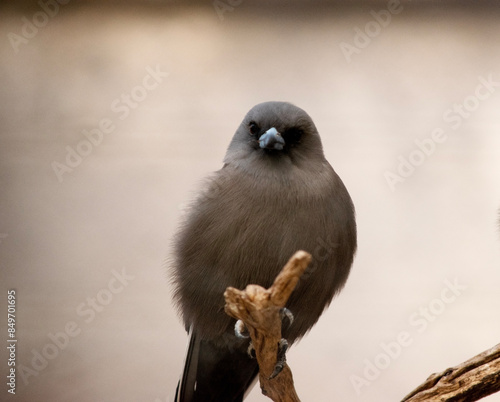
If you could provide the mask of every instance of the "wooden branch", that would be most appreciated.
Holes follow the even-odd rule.
[[[425,401],[454,402],[472,402],[494,393],[500,391],[500,343],[492,348],[454,367],[439,373],[432,374],[425,382],[404,398],[402,402],[421,402]]]
[[[268,289],[255,285],[248,285],[244,291],[229,287],[225,291],[224,295],[226,303],[225,308],[226,313],[232,317],[243,321],[250,334],[259,367],[259,377],[262,393],[276,402],[300,402],[294,387],[292,373],[286,362],[281,373],[274,378],[270,379],[277,361],[278,344],[281,338],[281,324],[280,309],[284,307],[301,276],[311,261],[311,255],[304,251],[297,251],[288,262],[276,278],[272,286]]]

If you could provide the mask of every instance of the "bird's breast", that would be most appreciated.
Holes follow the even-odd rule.
[[[269,286],[279,271],[294,252],[300,249],[312,252],[317,245],[318,238],[330,238],[333,227],[328,216],[333,214],[331,202],[319,192],[311,192],[311,183],[277,180],[265,180],[249,177],[241,177],[233,181],[226,180],[224,187],[219,188],[220,196],[209,200],[204,214],[212,218],[207,220],[201,247],[213,249],[213,269],[217,277],[224,282],[232,282],[231,286],[246,286],[249,282]]]

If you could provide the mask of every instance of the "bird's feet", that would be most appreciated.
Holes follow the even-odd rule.
[[[269,379],[275,378],[283,369],[286,362],[286,354],[288,347],[288,343],[286,339],[283,338],[279,341],[278,346],[277,361],[275,365],[274,369]],[[282,327],[285,327],[285,321],[288,321],[286,328],[290,327],[293,323],[294,317],[291,311],[285,307],[280,310],[280,315],[282,322]]]
[[[286,354],[288,347],[288,343],[286,339],[282,338],[278,343],[278,347],[277,360],[272,373],[269,379],[273,379],[279,374],[280,374],[283,369],[286,362]],[[248,347],[247,353],[251,359],[256,358],[256,353],[252,343],[251,341]]]
[[[288,343],[286,339],[283,338],[279,341],[278,346],[277,361],[273,371],[269,379],[272,379],[276,377],[283,369],[286,362],[286,352],[288,348]]]
[[[275,365],[274,369],[269,379],[275,378],[283,369],[286,362],[286,354],[288,347],[288,343],[286,339],[283,338],[279,341],[278,346],[277,361]],[[249,333],[242,320],[238,320],[235,325],[234,331],[236,336],[241,339],[245,339],[249,338]],[[294,320],[294,317],[290,310],[286,308],[282,308],[280,311],[280,315],[282,322],[283,326],[286,317],[288,323],[287,327],[291,326]],[[248,355],[252,358],[256,357],[255,349],[254,348],[252,342],[250,342],[247,351]]]
[[[245,325],[242,320],[237,320],[235,324],[234,330],[235,334],[238,338],[244,339],[249,338],[249,333]],[[280,317],[282,321],[282,325],[283,325],[285,321],[285,317],[288,321],[287,327],[291,326],[294,320],[294,316],[290,310],[286,308],[282,308],[281,310],[280,308]]]

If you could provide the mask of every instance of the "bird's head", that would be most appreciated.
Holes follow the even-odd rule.
[[[312,120],[305,111],[287,102],[265,102],[254,106],[246,115],[236,132],[228,148],[224,161],[226,163],[247,170],[277,168],[294,165],[302,168],[315,163],[324,163],[324,157],[320,137]]]

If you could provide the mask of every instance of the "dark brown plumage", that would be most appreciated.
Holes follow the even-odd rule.
[[[302,109],[285,102],[266,102],[252,108],[237,130],[227,150],[223,168],[210,177],[201,193],[193,204],[189,214],[175,241],[174,266],[175,299],[181,311],[186,327],[190,328],[196,342],[209,343],[218,350],[230,351],[234,355],[246,348],[233,336],[234,320],[225,314],[223,294],[228,286],[243,288],[250,283],[269,287],[277,274],[295,251],[302,249],[312,254],[314,261],[292,294],[287,306],[295,316],[294,323],[283,331],[283,336],[291,342],[304,335],[316,322],[335,294],[341,290],[348,276],[356,248],[356,229],[353,204],[345,187],[324,156],[320,138],[313,122]],[[241,400],[241,396],[216,396],[213,400]],[[206,395],[199,399],[194,396],[187,400],[211,400]],[[255,364],[252,360],[251,372],[255,372]],[[197,391],[201,387],[198,378]]]

